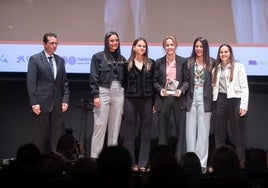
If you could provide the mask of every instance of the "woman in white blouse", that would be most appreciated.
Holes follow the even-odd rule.
[[[249,92],[247,76],[244,65],[235,61],[232,48],[229,44],[222,44],[219,48],[216,61],[215,66],[213,70],[213,81],[212,79],[213,91],[214,110],[213,114],[214,118],[214,123],[215,143],[216,147],[226,144],[227,130],[227,126],[230,126],[230,129],[233,136],[233,144],[239,157],[242,166],[244,164],[245,156],[245,116],[247,112],[248,108]]]

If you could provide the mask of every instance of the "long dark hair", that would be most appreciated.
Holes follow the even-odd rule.
[[[220,56],[220,52],[221,48],[225,46],[226,47],[229,49],[230,53],[230,60],[231,68],[229,80],[231,83],[233,79],[233,74],[235,61],[232,48],[229,44],[221,44],[218,50],[217,57],[215,64],[215,69],[213,75],[212,85],[215,85],[216,83],[218,71],[218,66],[220,65],[221,61]]]
[[[118,43],[119,41],[118,47],[115,51],[114,53],[116,54],[113,54],[117,57],[120,57],[121,55],[120,46],[120,42],[119,35],[114,31],[109,31],[111,32],[107,32],[104,39],[104,51],[106,55],[108,61],[113,60],[113,56],[111,54],[109,44],[109,40],[110,36],[115,35],[118,37]]]
[[[207,39],[206,39],[203,37],[197,37],[194,42],[193,45],[192,51],[191,55],[189,59],[190,59],[188,64],[188,68],[190,68],[195,65],[194,64],[196,59],[195,46],[198,41],[200,41],[202,45],[203,51],[203,62],[206,68],[206,70],[210,72],[212,69],[212,65],[210,55],[209,49],[209,45]]]

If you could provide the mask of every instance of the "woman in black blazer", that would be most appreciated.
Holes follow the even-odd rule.
[[[157,93],[156,97],[155,106],[158,113],[158,123],[159,131],[158,144],[168,144],[168,128],[170,124],[170,116],[173,111],[176,128],[177,143],[176,144],[176,157],[178,162],[185,151],[185,119],[186,115],[185,106],[185,94],[188,89],[189,85],[189,76],[186,62],[186,58],[176,55],[177,42],[175,36],[166,36],[163,40],[162,45],[166,53],[166,55],[156,60],[155,68],[154,81],[154,87]],[[172,87],[169,87],[168,84],[171,84]]]
[[[188,59],[187,65],[189,70],[190,80],[190,86],[187,92],[186,97],[186,140],[187,152],[195,152],[198,156],[200,160],[203,170],[205,170],[207,166],[208,157],[209,141],[210,125],[212,110],[212,71],[213,63],[215,60],[210,57],[208,40],[202,37],[199,37],[194,40],[191,56]]]

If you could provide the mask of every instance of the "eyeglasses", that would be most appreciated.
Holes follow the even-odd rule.
[[[46,43],[52,46],[58,46],[59,44],[59,42],[50,42]]]

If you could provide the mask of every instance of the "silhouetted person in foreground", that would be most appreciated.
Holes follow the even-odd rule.
[[[66,133],[62,135],[61,135],[57,143],[57,145],[56,152],[53,152],[52,155],[55,155],[61,158],[65,165],[65,170],[68,171],[72,165],[76,160],[77,159],[75,154],[76,148],[76,141],[74,137],[71,135]]]
[[[240,173],[240,163],[237,155],[234,149],[229,146],[225,145],[224,145],[215,149],[215,150],[212,157],[212,164],[213,172],[215,175],[226,176],[238,176]]]
[[[71,179],[75,184],[75,185],[79,185],[81,186],[86,184],[91,185],[96,185],[97,181],[98,173],[98,169],[97,162],[91,158],[79,158],[71,167],[69,172],[69,176]]]
[[[208,187],[248,187],[245,177],[241,174],[240,161],[236,152],[231,146],[226,145],[222,145],[222,146],[217,147],[214,152],[212,158],[212,166],[213,170],[210,174],[200,177],[198,186],[203,187],[201,186]]]
[[[264,149],[258,148],[250,148],[246,153],[246,158],[245,165],[246,169],[263,169],[267,170],[267,153]]]
[[[36,145],[32,143],[28,143],[28,144],[23,145],[18,148],[16,156],[16,160],[19,164],[23,166],[34,167],[40,167],[41,155],[41,153],[39,149]]]
[[[192,152],[186,152],[182,157],[180,161],[179,160],[179,165],[186,170],[190,170],[197,173],[201,173],[202,171],[200,160],[196,153]]]
[[[117,145],[119,146],[109,146],[104,148],[99,155],[97,162],[99,170],[99,178],[100,187],[105,187],[107,186],[112,187],[125,188],[129,187],[130,180],[131,176],[131,165],[132,163],[130,155],[128,150],[122,146]]]
[[[26,186],[28,187],[40,182],[42,177],[43,177],[42,171],[40,166],[41,158],[41,153],[39,149],[35,144],[31,143],[27,143],[27,144],[21,146],[17,149],[16,158],[15,160],[11,161],[10,161],[8,165],[5,165],[0,168],[0,182],[7,187],[18,186]],[[31,179],[31,181],[28,180]]]
[[[245,167],[242,171],[242,172],[246,177],[249,184],[250,185],[256,187],[268,187],[268,177],[267,158],[267,153],[264,149],[260,148],[251,148],[246,151]]]
[[[177,160],[174,154],[171,149],[168,145],[157,145],[152,151],[150,161],[151,166],[149,174],[148,181],[145,186],[150,188],[157,187],[178,187],[185,186],[186,182],[183,177],[183,172],[179,165],[178,166]]]

